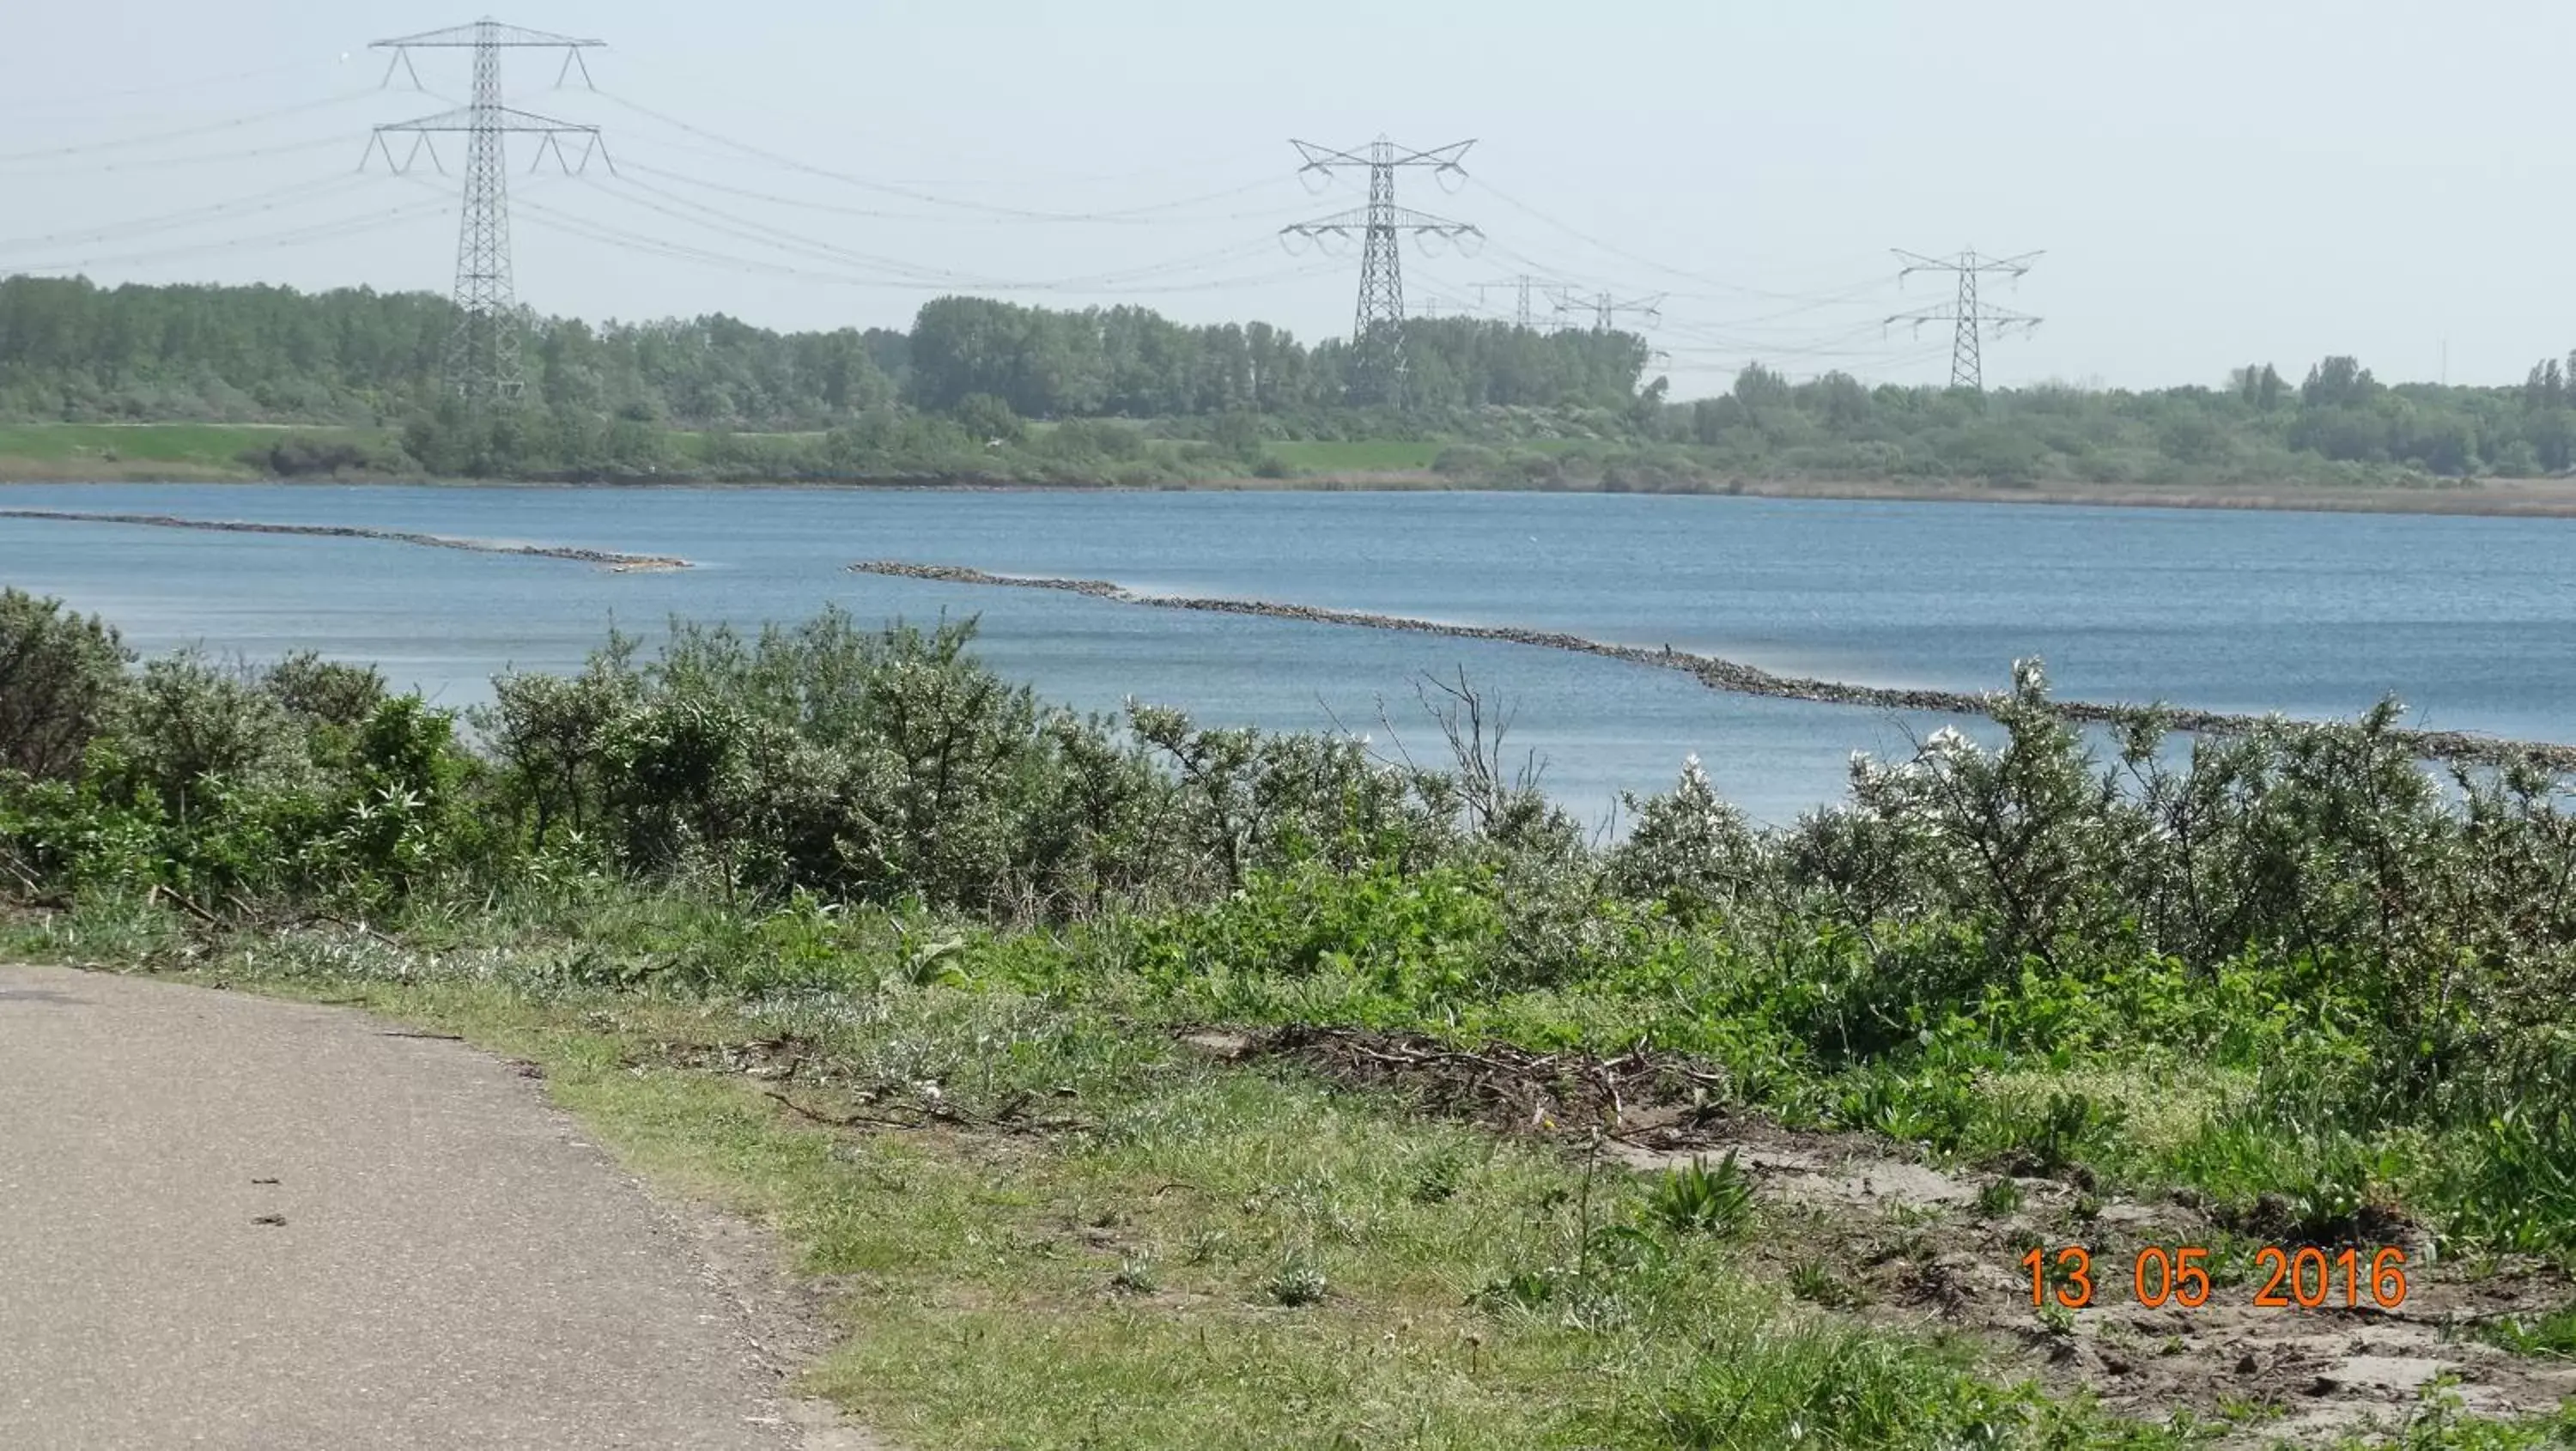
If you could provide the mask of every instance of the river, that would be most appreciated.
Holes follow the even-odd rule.
[[[188,644],[257,659],[304,647],[374,663],[445,705],[475,704],[497,669],[572,669],[611,624],[649,635],[673,614],[757,624],[839,604],[865,620],[980,615],[983,657],[1051,698],[1106,711],[1131,696],[1189,707],[1207,721],[1367,731],[1381,749],[1438,758],[1414,682],[1459,670],[1516,711],[1511,745],[1544,761],[1543,782],[1588,820],[1604,820],[1619,791],[1661,789],[1696,752],[1722,791],[1761,819],[1781,821],[1839,794],[1851,751],[1895,752],[1945,719],[1720,694],[1673,673],[1526,647],[1237,616],[1153,610],[1075,595],[850,575],[853,560],[891,559],[1116,582],[1137,591],[1244,597],[1472,624],[1524,626],[1725,657],[1779,672],[1884,686],[1998,688],[2016,656],[2044,656],[2061,695],[2312,716],[2351,715],[2392,691],[2413,704],[2413,724],[2534,739],[2576,739],[2576,520],[1723,498],[1466,493],[1131,493],[221,485],[0,486],[0,506],[399,530],[689,558],[691,571],[618,574],[563,560],[479,554],[376,541],[0,519],[0,581],[107,614],[146,651]]]

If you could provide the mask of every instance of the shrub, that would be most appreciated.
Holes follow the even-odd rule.
[[[260,677],[260,686],[292,714],[318,724],[353,729],[368,718],[387,697],[386,681],[378,668],[324,660],[317,652],[303,651],[288,656],[267,668]]]
[[[363,470],[375,467],[375,461],[364,445],[344,440],[326,440],[295,434],[264,447],[245,450],[239,457],[243,463],[282,479],[335,474],[350,470]]]
[[[1622,797],[1635,822],[1627,839],[1609,852],[1607,864],[1611,885],[1633,897],[1661,901],[1683,919],[1693,918],[1757,892],[1766,865],[1761,847],[1740,811],[1718,797],[1697,757],[1691,756],[1674,791],[1654,798]]]
[[[40,599],[17,589],[0,590],[0,772],[12,771],[36,778],[61,779],[74,774],[91,739],[98,733],[121,686],[130,656],[115,629],[98,618],[67,611],[59,599]]]
[[[274,697],[192,653],[150,660],[131,689],[119,693],[108,723],[115,749],[97,770],[117,798],[151,802],[179,821],[224,793],[288,784],[308,775],[309,767],[287,709]]]

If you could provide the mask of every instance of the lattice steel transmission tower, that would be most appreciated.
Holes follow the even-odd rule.
[[[1537,288],[1543,284],[1544,279],[1524,273],[1497,281],[1477,284],[1480,305],[1491,289],[1509,289],[1515,298],[1514,323],[1517,328],[1526,331],[1534,328],[1533,298]]]
[[[2044,319],[1983,303],[1980,294],[1980,278],[1991,274],[2018,280],[2043,253],[2033,252],[2009,258],[1987,258],[1970,249],[1951,259],[1937,259],[1898,249],[1895,254],[1906,264],[1899,274],[1899,281],[1918,272],[1944,272],[1957,274],[1957,296],[1952,306],[1890,316],[1886,324],[1913,323],[1918,331],[1926,323],[1947,321],[1954,324],[1951,388],[1965,388],[1983,396],[1982,340],[1989,331],[1999,338],[2017,327],[2027,333]]]
[[[407,173],[424,152],[444,175],[432,137],[452,133],[467,137],[454,302],[458,316],[443,358],[442,380],[447,388],[473,403],[515,400],[523,392],[519,321],[513,283],[505,137],[513,132],[539,136],[534,166],[551,156],[567,174],[586,168],[594,154],[606,159],[598,127],[568,123],[510,108],[503,100],[501,52],[514,49],[562,50],[559,88],[577,69],[586,85],[591,79],[583,52],[605,42],[524,29],[487,19],[472,24],[374,43],[372,48],[390,50],[386,85],[399,70],[420,87],[410,52],[420,49],[470,49],[473,53],[473,93],[469,106],[422,119],[376,127],[363,167],[380,150],[396,173]],[[410,150],[397,160],[390,137],[409,135]],[[582,140],[578,164],[563,148],[567,135]]]
[[[1649,323],[1660,322],[1663,294],[1623,301],[1606,291],[1583,297],[1561,289],[1555,296],[1555,309],[1561,329],[1567,316],[1588,312],[1592,314],[1592,331],[1605,333],[1615,330],[1619,315],[1623,313],[1642,314]]]
[[[1406,234],[1455,242],[1484,236],[1479,228],[1400,207],[1396,200],[1396,176],[1404,169],[1428,169],[1439,179],[1466,177],[1461,162],[1474,140],[1428,150],[1405,150],[1381,135],[1364,154],[1292,141],[1304,160],[1299,174],[1329,177],[1335,167],[1367,167],[1370,197],[1365,208],[1283,228],[1282,235],[1316,240],[1362,234],[1363,257],[1354,331],[1355,365],[1351,390],[1360,401],[1401,404],[1406,374],[1401,239]]]

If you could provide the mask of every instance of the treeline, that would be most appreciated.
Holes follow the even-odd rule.
[[[822,430],[904,406],[942,414],[981,394],[1030,419],[1191,417],[1243,412],[1293,416],[1341,409],[1355,360],[1345,342],[1309,345],[1266,323],[1187,326],[1138,307],[1057,311],[967,297],[928,303],[908,333],[881,329],[780,333],[722,317],[602,325],[531,315],[524,319],[527,408],[691,429]],[[432,408],[454,309],[438,296],[345,290],[310,295],[279,287],[97,286],[87,281],[16,277],[0,281],[0,418],[21,421],[258,421],[388,424]],[[1636,390],[1648,357],[1641,341],[1623,334],[1542,334],[1493,323],[1453,320],[1409,328],[1407,398],[1425,408],[1618,406]]]
[[[276,474],[333,472],[599,479],[987,479],[1024,482],[1160,484],[1295,473],[1275,444],[1312,440],[1400,440],[1447,445],[1436,470],[1463,485],[1702,492],[1769,478],[2229,487],[2404,483],[2561,473],[2576,465],[2576,357],[2539,361],[2520,388],[2384,384],[2352,356],[2326,357],[2299,375],[2255,363],[2218,385],[2129,392],[2046,385],[1987,394],[1867,383],[1841,372],[1798,383],[1756,364],[1720,396],[1674,401],[1641,339],[1615,331],[1546,333],[1468,318],[1406,323],[1400,407],[1371,395],[1378,377],[1343,339],[1310,344],[1267,324],[1184,325],[1137,307],[1060,311],[963,296],[930,301],[907,329],[776,333],[721,316],[633,324],[526,318],[526,394],[511,407],[464,410],[437,383],[454,311],[441,297],[349,290],[310,295],[275,287],[122,286],[22,277],[0,280],[0,421],[221,421],[367,425],[400,433],[398,452],[282,440],[248,463]]]
[[[1309,349],[1265,323],[1184,327],[1138,307],[1063,313],[962,296],[938,300],[923,308],[911,336],[908,399],[927,410],[949,411],[979,393],[1000,399],[1023,417],[1169,418],[1239,413],[1292,415],[1340,407],[1358,363],[1350,346],[1336,339]],[[1642,340],[1620,333],[1540,333],[1487,320],[1414,321],[1406,328],[1404,398],[1417,411],[1496,406],[1615,407],[1633,396],[1649,358]]]
[[[2537,363],[2523,388],[2382,384],[2355,358],[2336,355],[2317,363],[2295,384],[2269,363],[2241,368],[2221,387],[2188,386],[2145,392],[2043,386],[1976,396],[1947,390],[1868,385],[1841,372],[1799,384],[1760,366],[1745,369],[1727,394],[1663,408],[1647,431],[1688,469],[1746,475],[1876,478],[1964,478],[2008,482],[2234,485],[2291,482],[2378,483],[2481,476],[2526,477],[2563,472],[2576,460],[2576,358]]]

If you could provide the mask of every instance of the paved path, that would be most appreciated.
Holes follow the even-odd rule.
[[[416,1038],[355,1013],[116,977],[0,966],[0,1447],[72,1451],[190,1447],[334,1451],[368,1448],[572,1451],[614,1447],[720,1451],[862,1445],[849,1433],[806,1429],[720,1271],[699,1259],[696,1236],[650,1200],[512,1067],[453,1043]]]

